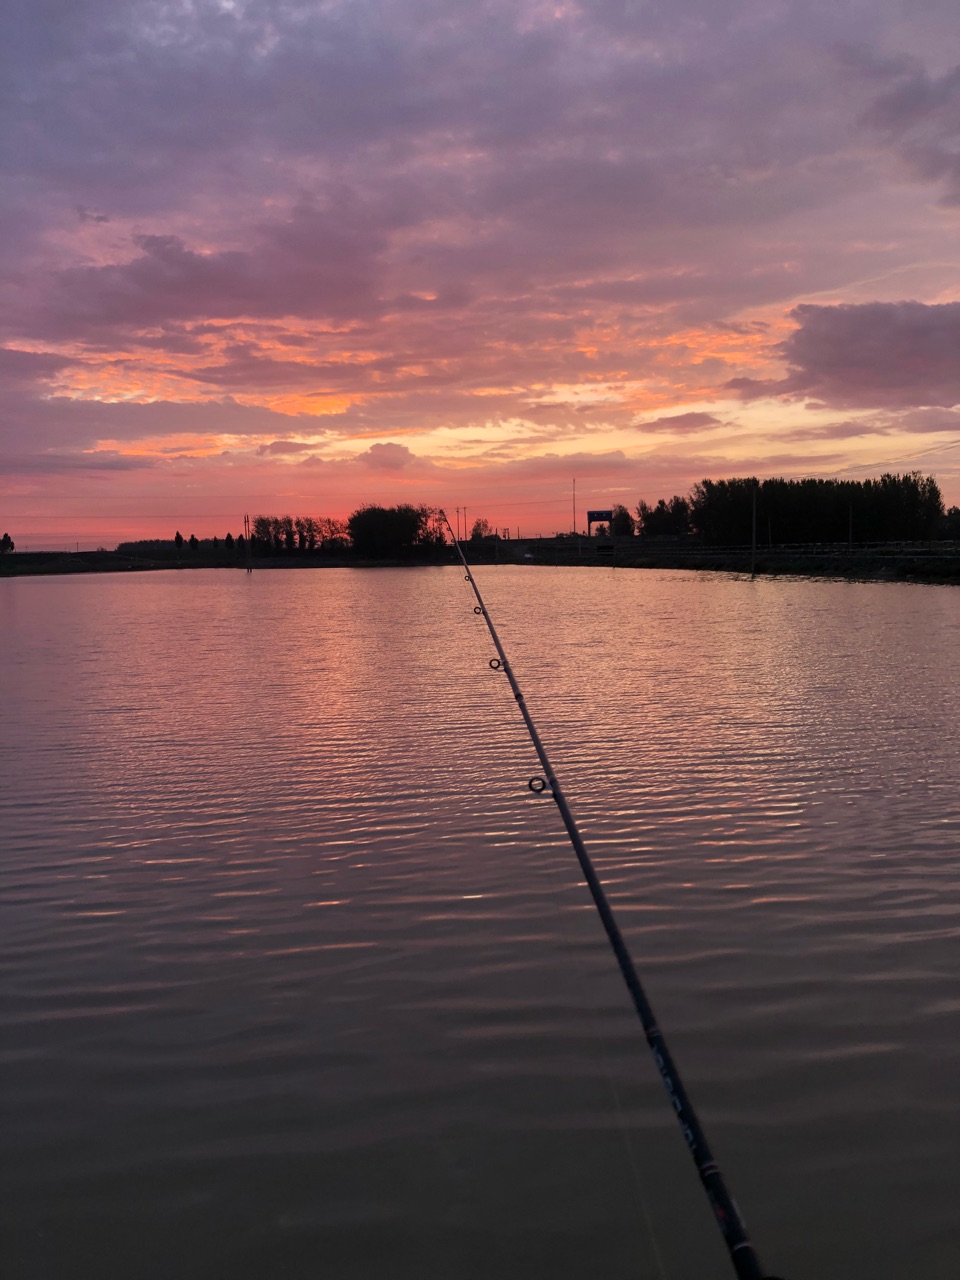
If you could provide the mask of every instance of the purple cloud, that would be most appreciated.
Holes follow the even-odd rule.
[[[0,347],[0,385],[9,391],[15,388],[33,387],[38,383],[47,381],[65,369],[76,364],[76,360],[51,353],[36,352],[17,348]]]
[[[374,470],[395,471],[407,467],[416,460],[415,455],[405,446],[394,443],[376,443],[357,457],[357,461]]]
[[[888,408],[951,407],[960,403],[960,303],[936,304],[903,301],[899,302],[831,306],[801,305],[792,313],[800,324],[779,348],[791,371],[780,381],[733,380],[727,385],[747,398],[772,395],[815,399],[837,408]]]
[[[317,208],[303,203],[283,222],[262,225],[250,250],[234,249],[202,253],[188,247],[179,236],[151,234],[136,237],[137,257],[103,266],[72,267],[55,274],[38,314],[25,320],[32,332],[46,337],[94,335],[98,329],[124,327],[136,330],[173,322],[243,315],[274,317],[292,314],[340,320],[372,313],[376,308],[373,265],[383,243],[382,232],[357,208]]]
[[[135,456],[123,455],[111,450],[101,450],[90,453],[56,452],[0,455],[0,471],[9,475],[28,475],[32,476],[67,475],[90,473],[123,473],[151,469],[156,465],[153,459]]]
[[[934,205],[957,198],[960,72],[946,62],[957,20],[946,0],[917,7],[906,25],[899,0],[874,0],[867,26],[859,2],[771,7],[756,0],[677,0],[669,5],[541,5],[534,0],[458,5],[449,0],[199,3],[172,9],[152,0],[46,0],[41,12],[14,0],[17,16],[0,48],[5,125],[0,143],[0,315],[7,349],[0,375],[13,390],[0,407],[2,437],[37,454],[147,436],[218,432],[243,440],[267,469],[295,436],[322,433],[393,438],[418,430],[417,457],[430,454],[429,431],[440,426],[504,466],[520,451],[597,438],[656,413],[635,435],[706,431],[720,420],[684,410],[734,390],[829,402],[879,433],[918,430],[917,408],[956,404],[954,298],[960,296],[951,213]],[[765,346],[765,329],[793,310],[799,328],[779,351]],[[370,452],[353,473],[388,476],[403,456]],[[587,402],[589,385],[631,387],[629,402]],[[269,406],[338,410],[302,422]],[[794,308],[820,296],[857,305]],[[871,302],[879,290],[917,303]],[[723,409],[731,447],[741,429]],[[785,379],[770,375],[777,357],[788,362]],[[502,423],[521,424],[505,443]]]
[[[706,430],[723,424],[721,419],[712,414],[705,412],[692,411],[686,413],[664,416],[651,420],[636,423],[638,430],[645,432],[674,432],[684,434],[690,434]]]
[[[864,120],[888,141],[911,171],[924,181],[941,182],[945,185],[944,205],[960,204],[960,155],[957,148],[960,137],[960,66],[940,75],[931,75],[923,66],[908,61],[892,86],[880,95],[865,114]]]
[[[315,444],[285,440],[275,440],[268,444],[260,445],[257,449],[258,456],[293,455],[310,452],[316,448]]]

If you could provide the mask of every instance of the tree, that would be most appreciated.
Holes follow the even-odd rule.
[[[662,498],[658,500],[656,507],[650,507],[646,502],[641,500],[637,507],[638,522],[641,534],[649,536],[660,536],[664,535],[681,536],[690,532],[690,502],[677,494],[668,503]]]
[[[631,536],[635,533],[636,523],[626,507],[621,504],[613,504],[612,533],[616,536]]]
[[[314,536],[322,551],[328,552],[345,550],[349,543],[349,532],[346,522],[330,517],[320,517],[314,520]]]
[[[316,531],[314,518],[308,516],[299,516],[294,518],[293,525],[296,535],[297,550],[301,553],[313,550],[316,544]]]
[[[883,474],[878,481],[865,481],[872,498],[873,514],[880,527],[878,537],[882,540],[919,540],[934,537],[944,516],[942,496],[933,477],[925,477],[918,471],[901,475]]]
[[[705,480],[695,485],[690,496],[690,517],[693,528],[709,543],[721,545],[742,544],[751,542],[752,518],[754,494],[758,489],[758,480],[754,477],[715,481]],[[758,504],[758,525],[762,528],[763,519]]]
[[[15,550],[15,543],[8,532],[4,532],[0,541],[0,554],[6,554]]]
[[[915,471],[904,475],[886,473],[877,479],[842,481],[807,477],[795,480],[743,478],[700,481],[691,492],[689,506],[692,525],[708,543],[741,545],[751,541],[754,501],[758,536],[771,542],[803,544],[845,542],[853,536],[858,542],[914,540],[936,538],[944,526],[943,500],[935,480]]]
[[[474,522],[471,529],[470,540],[479,540],[492,535],[494,531],[487,519],[479,516]]]
[[[354,548],[359,554],[373,558],[394,557],[406,557],[416,548],[424,549],[443,544],[443,533],[437,531],[436,512],[424,506],[415,507],[408,504],[401,504],[392,508],[370,505],[359,509],[350,516],[347,525]]]
[[[174,542],[178,551],[182,550],[184,540],[181,533],[178,529],[175,534]]]
[[[422,507],[417,509],[425,514],[425,521],[419,541],[419,546],[441,548],[446,546],[447,537],[446,533],[447,525],[445,516],[441,508],[434,508]]]
[[[293,517],[286,515],[280,520],[279,525],[283,548],[288,553],[292,553],[295,548],[295,527]]]
[[[253,520],[251,538],[251,542],[254,547],[263,549],[267,554],[271,550],[273,538],[272,533],[273,522],[271,517],[264,515],[256,515]]]
[[[234,540],[232,534],[228,531],[225,536],[224,543],[225,546],[228,551],[233,549],[234,545]]]

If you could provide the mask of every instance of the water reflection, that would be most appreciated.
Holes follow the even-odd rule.
[[[5,1276],[124,1276],[406,1275],[655,1276],[727,1276],[727,1265],[550,804],[525,789],[536,763],[459,572],[434,570],[0,580],[6,651],[0,679],[7,730],[0,741],[2,889]],[[949,588],[757,581],[614,570],[481,568],[482,588],[722,1162],[768,1265],[794,1276],[954,1277],[958,1247],[952,1163],[957,1073],[958,701],[953,671],[960,594]]]

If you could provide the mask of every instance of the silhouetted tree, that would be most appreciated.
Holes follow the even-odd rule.
[[[321,517],[314,520],[315,537],[321,550],[325,552],[332,552],[345,550],[349,544],[349,534],[347,523],[342,520],[329,517]]]
[[[199,545],[199,541],[194,533],[190,535],[189,542],[189,546],[192,551],[196,551]]]
[[[470,540],[478,540],[492,535],[494,531],[487,519],[479,516],[474,522],[471,529]]]
[[[690,501],[676,494],[668,503],[661,497],[655,507],[651,507],[645,502],[641,500],[637,507],[639,530],[641,534],[649,536],[673,535],[678,536],[687,534],[690,530]]]
[[[951,506],[945,513],[942,526],[943,533],[942,536],[947,539],[960,540],[960,506]]]
[[[612,533],[617,536],[630,536],[634,534],[636,527],[636,523],[633,517],[625,506],[621,504],[613,504]]]
[[[232,550],[234,547],[234,540],[232,534],[228,531],[226,535],[225,534],[224,544],[227,550]]]
[[[679,535],[687,535],[690,531],[690,504],[687,498],[675,495],[668,505],[673,532]]]
[[[282,541],[283,549],[288,553],[292,553],[295,548],[295,541],[296,535],[294,521],[291,516],[286,515],[279,521],[279,531]]]
[[[690,517],[693,528],[708,542],[716,544],[749,542],[751,538],[753,493],[758,483],[755,478],[737,478],[729,480],[714,481],[706,479],[694,486],[690,496]]]
[[[916,540],[933,538],[939,530],[944,513],[942,498],[939,488],[932,477],[923,477],[919,471],[900,476],[886,473],[878,479],[863,482],[868,496],[869,516],[878,532],[873,536],[877,540]]]
[[[419,510],[425,513],[425,525],[418,543],[425,547],[440,548],[446,546],[446,522],[442,510],[438,508],[420,507]],[[509,537],[509,532],[505,529],[504,535]]]
[[[0,541],[0,554],[6,554],[15,551],[15,543],[11,536],[8,532],[4,532]]]
[[[252,539],[253,545],[268,554],[310,553],[318,550],[328,552],[346,549],[350,543],[345,521],[328,517],[296,516],[275,516],[259,515],[254,518]]]
[[[269,553],[272,548],[273,540],[273,522],[271,517],[264,515],[258,515],[253,518],[251,533],[251,540],[252,546],[265,553]]]
[[[314,521],[310,516],[296,516],[293,521],[293,528],[296,539],[296,549],[301,553],[307,552],[310,543]]]
[[[179,552],[182,549],[184,541],[183,537],[180,531],[178,529],[175,534],[174,542],[177,549]]]
[[[751,540],[754,494],[756,498],[758,540],[785,543],[840,542],[852,537],[857,541],[921,540],[936,537],[943,526],[943,502],[935,480],[915,472],[902,475],[883,474],[879,479],[859,482],[803,478],[798,480],[741,478],[715,481],[704,480],[694,486],[690,499],[691,523],[707,542],[718,544],[743,544]]]
[[[443,535],[436,512],[424,506],[415,507],[408,504],[401,504],[392,508],[370,505],[359,509],[349,517],[347,525],[354,548],[359,554],[372,557],[404,557],[416,548],[424,549],[443,544]]]

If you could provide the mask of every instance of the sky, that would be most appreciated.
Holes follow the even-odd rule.
[[[576,512],[685,493],[700,479],[739,475],[858,478],[914,468],[936,476],[948,505],[960,502],[960,19],[955,0],[595,0],[583,4],[534,0],[182,0],[6,0],[0,43],[0,220],[0,524],[23,546],[114,545],[123,538],[240,532],[244,513],[344,516],[364,503],[426,502],[526,535],[570,529]]]

